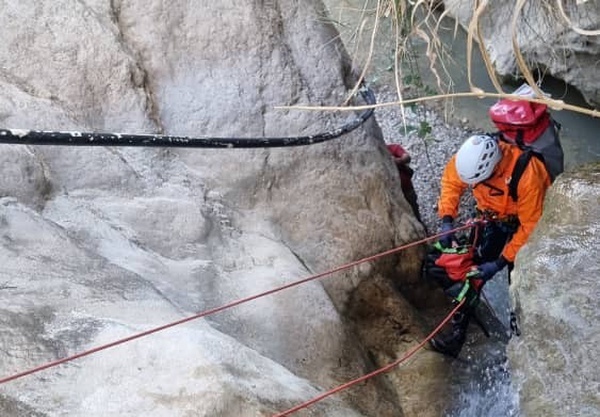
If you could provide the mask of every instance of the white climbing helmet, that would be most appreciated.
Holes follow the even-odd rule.
[[[501,158],[501,151],[495,138],[491,136],[479,134],[469,137],[462,145],[457,153],[455,162],[458,174],[462,181],[470,185],[473,185],[486,180],[490,177],[494,169]]]

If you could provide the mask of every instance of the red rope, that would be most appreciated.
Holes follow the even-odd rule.
[[[452,231],[441,233],[374,255],[346,264],[325,272],[310,276],[301,280],[251,296],[234,301],[222,306],[206,310],[189,317],[181,319],[171,323],[159,326],[101,346],[70,356],[50,362],[46,364],[0,379],[0,385],[77,359],[150,335],[200,318],[205,317],[253,300],[285,290],[302,284],[311,281],[348,269],[357,265],[377,259],[436,239],[446,234],[462,230],[473,227],[473,223],[458,227]]]
[[[332,389],[312,399],[285,411],[272,416],[273,417],[284,417],[303,409],[307,408],[312,405],[330,396],[364,381],[386,372],[406,361],[422,348],[425,344],[439,332],[443,326],[447,323],[463,304],[466,301],[463,299],[433,331],[419,344],[402,357],[391,363],[370,373]]]

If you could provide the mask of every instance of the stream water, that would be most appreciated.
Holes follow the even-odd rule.
[[[366,73],[366,79],[371,82],[396,86],[393,68],[396,45],[393,25],[391,17],[381,17],[377,25],[376,35],[373,41],[373,49],[370,53],[371,36],[375,23],[376,0],[324,0],[330,12],[330,18],[336,25],[357,65],[362,70],[369,61]],[[565,153],[565,168],[570,169],[587,162],[600,161],[600,141],[597,136],[600,131],[600,119],[569,111],[552,111],[553,117],[562,125],[561,140]],[[439,34],[444,46],[447,56],[442,56],[447,73],[451,76],[454,92],[468,92],[466,33],[461,30],[455,31],[455,20],[446,18],[440,28]],[[454,99],[448,117],[458,120],[466,120],[470,127],[484,131],[496,130],[489,120],[487,110],[496,101],[490,98],[480,99],[472,98]],[[429,89],[435,88],[436,80],[432,72],[428,70],[429,63],[424,52],[425,48],[423,40],[413,39],[412,50],[406,52],[413,57],[408,64],[404,64],[404,81],[414,82],[416,72],[424,86]],[[584,107],[588,107],[581,95],[576,89],[557,79],[545,77],[541,86],[543,90],[554,98],[563,100],[567,103]],[[474,48],[472,60],[472,78],[475,85],[485,91],[495,92],[478,49]],[[503,84],[504,91],[511,92],[522,83]]]
[[[510,374],[505,357],[505,345],[496,341],[485,342],[467,353],[467,365],[456,372],[456,382],[461,392],[446,417],[517,417],[519,413],[517,393],[511,385]],[[338,29],[358,69],[362,70],[368,61],[365,78],[372,84],[386,85],[393,88],[396,84],[394,71],[395,35],[391,17],[383,17],[377,23],[376,36],[372,38],[377,0],[325,0],[331,19]],[[561,140],[565,154],[565,169],[572,169],[582,164],[600,160],[600,141],[597,137],[600,130],[600,120],[578,113],[567,111],[554,111],[553,116],[562,125]],[[451,76],[454,92],[468,92],[466,34],[461,30],[455,31],[455,22],[449,18],[444,21],[439,34],[448,54],[444,60],[447,71]],[[484,131],[495,131],[487,113],[495,99],[455,99],[445,106],[448,117],[473,129]],[[435,76],[427,69],[429,64],[424,53],[425,45],[423,41],[413,40],[413,47],[408,53],[413,55],[409,63],[403,65],[405,82],[417,80],[427,90],[433,90],[436,84]],[[510,309],[507,280],[494,279],[487,285],[485,295],[499,318],[508,318]],[[547,77],[540,86],[546,93],[567,103],[588,107],[577,90],[561,81]],[[484,91],[495,92],[478,49],[472,56],[473,82]],[[514,91],[521,83],[503,85],[504,91]],[[510,323],[504,322],[507,329]]]
[[[565,154],[565,169],[572,169],[581,164],[600,160],[600,141],[597,136],[600,131],[600,118],[594,118],[583,114],[570,111],[552,111],[553,116],[561,125],[561,141]],[[466,34],[460,30],[455,38],[451,35],[449,30],[442,36],[454,60],[447,65],[455,84],[455,91],[469,91],[466,72]],[[467,119],[470,126],[485,131],[495,130],[489,119],[487,112],[490,106],[494,104],[495,99],[477,99],[469,98],[455,102],[453,108],[453,117]],[[560,99],[567,103],[587,108],[589,107],[581,95],[575,88],[568,85],[563,81],[550,77],[545,77],[541,85],[543,91],[550,94],[553,98]],[[478,50],[473,55],[473,81],[481,90],[493,92],[495,90],[487,74],[483,60]],[[435,81],[430,72],[422,71],[424,83],[434,85]],[[504,91],[513,92],[522,82],[512,84],[503,84]],[[426,67],[424,61],[420,67]]]

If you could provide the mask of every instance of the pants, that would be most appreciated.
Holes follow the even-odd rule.
[[[493,261],[498,259],[507,243],[509,242],[516,230],[516,226],[511,225],[507,223],[497,221],[493,221],[476,226],[471,233],[470,240],[475,249],[475,260],[477,264]]]
[[[480,264],[493,261],[499,258],[505,246],[510,240],[516,231],[518,224],[498,221],[491,221],[486,223],[477,225],[471,232],[470,241],[473,245],[475,249],[474,260],[476,264]],[[509,276],[510,283],[510,273],[514,266],[511,261],[508,266]]]
[[[422,221],[417,200],[417,195],[412,182],[412,176],[414,175],[414,171],[407,165],[403,165],[398,167],[399,175],[401,183],[401,187],[405,198],[410,205],[416,218],[419,222],[423,222]]]

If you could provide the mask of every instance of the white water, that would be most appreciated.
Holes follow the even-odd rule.
[[[470,353],[470,347],[466,346],[466,354],[473,362],[464,373],[465,379],[461,384],[461,396],[457,399],[454,410],[447,417],[515,417],[519,416],[518,403],[518,397],[511,384],[510,374],[506,358],[506,344],[493,337],[483,341],[482,345]],[[507,278],[505,274],[498,274],[494,279],[487,283],[484,289],[484,297],[492,308],[493,312],[504,325],[504,330],[508,332],[510,328],[509,317],[511,308],[509,301]],[[473,326],[471,326],[469,337],[473,338]]]

